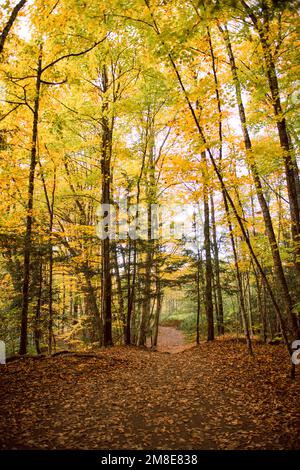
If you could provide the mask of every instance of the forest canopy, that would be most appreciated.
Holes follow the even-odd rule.
[[[0,335],[10,354],[53,352],[61,347],[123,344],[145,346],[149,337],[155,348],[159,322],[177,321],[193,341],[210,340],[225,333],[244,334],[251,354],[253,338],[284,341],[290,355],[292,341],[300,338],[300,252],[299,113],[299,73],[298,2],[266,0],[90,0],[38,0],[0,1],[0,247]]]

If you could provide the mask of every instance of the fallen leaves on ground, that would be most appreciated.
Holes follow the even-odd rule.
[[[0,448],[5,449],[300,449],[299,370],[295,382],[288,378],[289,361],[283,346],[255,345],[255,359],[249,357],[245,345],[231,340],[218,340],[175,354],[169,354],[130,347],[119,347],[96,351],[97,357],[62,355],[38,360],[28,359],[13,362],[0,368]]]

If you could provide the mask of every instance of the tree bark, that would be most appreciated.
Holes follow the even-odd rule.
[[[108,90],[108,79],[106,67],[104,64],[101,73],[101,77],[102,85],[101,90],[103,94],[102,114],[101,125],[102,129],[101,164],[102,188],[101,203],[107,205],[111,204],[111,159],[112,137],[112,126],[107,115],[108,111],[108,100],[106,94]],[[109,230],[109,226],[107,223],[104,228],[104,232],[107,232],[102,241],[102,301],[103,331],[103,342],[104,346],[109,346],[113,344],[112,335],[112,287],[111,264],[111,247]]]
[[[122,322],[123,337],[124,343],[125,345],[126,343],[126,321],[125,314],[124,301],[122,288],[122,284],[119,267],[118,258],[117,245],[115,242],[112,247],[112,250],[114,254],[114,263],[116,280],[118,296],[119,310],[119,316]]]
[[[99,308],[97,303],[97,299],[94,287],[92,283],[91,276],[91,272],[87,262],[83,264],[82,269],[84,275],[85,283],[85,289],[87,301],[87,305],[89,316],[94,319],[93,332],[93,336],[96,332],[98,343],[99,341],[99,346],[103,346],[102,337],[102,333],[103,327],[100,313]]]
[[[238,290],[238,298],[241,315],[242,320],[244,328],[244,331],[248,349],[251,356],[253,356],[253,352],[252,343],[249,330],[249,325],[247,316],[246,312],[244,294],[241,275],[239,267],[238,257],[236,248],[236,244],[234,239],[233,230],[230,214],[228,203],[225,195],[223,192],[223,198],[225,210],[231,243],[234,259],[236,275]]]
[[[156,269],[156,299],[157,299],[155,316],[154,325],[153,343],[153,347],[156,348],[157,346],[158,338],[158,334],[160,317],[162,306],[162,301],[163,295],[161,287],[161,281],[158,266]]]
[[[206,183],[207,175],[207,169],[206,152],[204,151],[201,155],[201,159],[203,163],[204,167],[203,176],[203,193],[204,198],[203,202],[204,206],[204,236],[205,262],[205,307],[207,322],[207,340],[210,341],[214,340],[214,328],[213,309],[212,286],[212,273],[213,275],[212,266],[211,252],[210,231],[210,221],[209,204],[207,182]]]
[[[37,66],[37,71],[35,89],[35,94],[33,114],[33,122],[31,142],[31,154],[29,175],[28,188],[27,205],[26,228],[24,246],[23,276],[22,299],[21,324],[20,344],[19,355],[25,355],[27,351],[28,312],[29,304],[30,265],[32,237],[33,213],[35,176],[37,148],[39,111],[41,83],[42,65],[42,45],[40,45]]]
[[[39,282],[37,298],[37,302],[35,314],[34,333],[34,337],[36,350],[37,354],[41,354],[40,343],[41,336],[40,321],[41,304],[42,298],[42,287],[43,283],[42,274],[42,268],[43,266],[41,261],[40,260],[39,273]]]
[[[127,340],[126,344],[130,344],[131,340],[131,319],[133,311],[134,305],[135,296],[136,288],[137,266],[138,247],[136,237],[134,239],[131,245],[130,236],[129,234],[128,240],[129,248],[132,245],[133,251],[133,269],[132,280],[130,283],[130,271],[128,271],[128,300],[127,323]],[[137,181],[137,188],[136,205],[135,220],[137,224],[139,217],[140,213],[139,208],[141,189],[141,184],[143,175],[145,170],[149,136],[150,126],[150,109],[148,109],[146,125],[145,134],[145,141],[143,150],[141,167]],[[139,343],[140,339],[140,333],[139,331],[137,343]],[[142,314],[143,316],[143,309]]]
[[[217,318],[218,333],[223,336],[224,332],[224,317],[223,302],[221,285],[220,276],[220,269],[219,252],[217,240],[214,203],[213,195],[210,196],[211,208],[212,229],[213,239],[212,237],[213,242],[214,264],[215,275],[216,281],[216,295],[217,299],[218,319]]]
[[[145,241],[146,251],[145,270],[144,293],[142,312],[138,344],[140,346],[146,345],[147,326],[149,324],[151,305],[152,263],[153,265],[154,241],[152,238],[152,204],[155,200],[156,192],[155,188],[156,184],[155,179],[154,146],[154,138],[152,126],[153,124],[153,120],[150,115],[150,110],[148,122],[151,127],[149,130],[149,142],[148,163],[147,167],[148,171],[148,178],[146,191],[147,193],[147,240]]]

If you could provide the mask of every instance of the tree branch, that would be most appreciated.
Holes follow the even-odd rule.
[[[6,118],[6,117],[17,109],[19,109],[17,108],[23,104],[25,103],[18,103],[18,104],[5,114],[4,115],[0,117],[0,122]]]
[[[92,46],[87,49],[84,50],[77,53],[70,53],[62,56],[52,62],[48,64],[44,67],[42,69],[42,73],[46,71],[49,68],[53,66],[62,60],[71,57],[77,57],[85,54],[86,53],[87,53],[93,49],[101,43],[104,42],[107,37],[107,35],[104,35],[106,36],[99,41],[95,42]]]
[[[43,80],[41,80],[41,83],[51,86],[54,86],[63,84],[67,82],[67,78],[65,78],[65,79],[59,82],[51,82]]]
[[[3,51],[4,45],[9,32],[18,14],[21,9],[25,4],[27,0],[20,0],[14,8],[7,23],[2,32],[0,38],[0,55]]]

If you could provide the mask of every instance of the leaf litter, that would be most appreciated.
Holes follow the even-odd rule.
[[[280,345],[272,346],[260,344],[255,344],[255,359],[249,358],[245,345],[230,339],[221,339],[172,354],[131,347],[118,347],[95,350],[93,354],[65,354],[33,360],[29,358],[10,363],[0,368],[0,449],[226,449],[300,449],[300,414],[299,397],[300,371],[297,370],[296,380],[292,381],[288,378],[289,363],[284,348]]]

